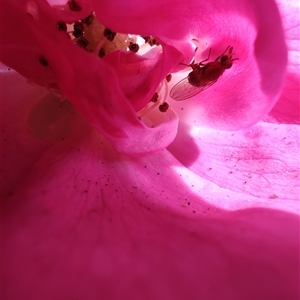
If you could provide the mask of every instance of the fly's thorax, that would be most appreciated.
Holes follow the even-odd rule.
[[[225,69],[222,64],[218,61],[216,61],[214,62],[208,63],[203,69],[203,73],[202,80],[207,81],[215,81],[224,73]]]
[[[188,80],[190,84],[196,87],[199,87],[204,85],[209,82],[213,82],[217,80],[224,73],[225,69],[219,61],[214,61],[216,62],[212,62],[208,63],[204,66],[194,70],[188,74]]]

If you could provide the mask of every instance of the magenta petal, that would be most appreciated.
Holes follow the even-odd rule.
[[[251,128],[235,132],[217,131],[194,127],[186,128],[185,135],[177,136],[173,144],[167,148],[194,173],[212,182],[229,194],[222,199],[218,199],[218,205],[232,209],[244,207],[245,203],[241,203],[229,195],[232,191],[257,198],[248,202],[249,207],[270,206],[299,213],[299,196],[300,192],[299,175],[300,160],[299,155],[299,145],[300,127],[295,125],[273,124],[261,122]],[[187,160],[196,153],[195,148],[198,152],[198,158],[192,162]],[[186,143],[183,137],[190,143],[180,152],[181,145]]]
[[[164,80],[166,76],[177,62],[179,61],[182,56],[174,47],[166,44],[163,47],[163,51],[159,48],[155,48],[144,55],[140,56],[130,52],[114,52],[102,59],[109,64],[115,71],[119,81],[122,91],[135,110],[138,111],[145,107],[153,96],[157,88]]]
[[[47,149],[56,144],[62,143],[70,137],[80,133],[84,127],[82,120],[75,112],[70,102],[66,101],[61,101],[57,98],[49,94],[45,89],[35,85],[29,85],[26,80],[13,70],[0,64],[0,71],[1,83],[3,87],[1,91],[1,103],[2,113],[1,124],[2,140],[1,155],[2,159],[1,164],[1,168],[3,172],[2,181],[2,193],[1,195],[3,199],[14,193],[20,183],[31,169],[34,164]]]
[[[282,92],[278,102],[272,110],[267,118],[268,121],[275,122],[293,124],[300,124],[300,62],[299,58],[300,46],[300,38],[299,34],[300,30],[300,21],[299,19],[300,9],[298,1],[277,1],[282,17],[288,51],[288,72]]]
[[[282,93],[278,101],[265,120],[270,122],[292,124],[300,124],[300,80],[299,73],[294,75],[291,71],[287,75]]]
[[[11,1],[1,1],[1,24],[0,28],[1,40],[1,61],[18,71],[22,75],[32,81],[41,85],[52,84],[56,81],[53,72],[48,68],[43,67],[39,62],[39,58],[41,57],[42,51],[38,43],[34,37],[25,25],[26,19],[30,17],[24,12],[24,6],[26,5],[26,1],[17,1],[13,0]]]
[[[194,194],[182,180],[188,180],[185,172],[181,173],[170,167],[181,167],[166,151],[146,158],[134,159],[119,155],[104,141],[100,141],[96,132],[90,132],[49,149],[29,172],[20,188],[4,205],[3,222],[3,295],[5,299],[45,300],[56,299],[150,299],[168,299],[173,300],[190,299],[233,300],[272,299],[281,300],[283,294],[286,299],[297,299],[299,292],[298,286],[299,262],[298,228],[299,218],[294,214],[264,208],[238,211],[229,213],[210,205],[207,198],[213,185],[205,185],[203,180],[198,182],[204,200]],[[243,202],[253,197],[231,193],[230,195]],[[211,192],[215,199],[223,197],[222,193]]]

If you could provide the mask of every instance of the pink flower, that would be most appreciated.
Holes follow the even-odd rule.
[[[247,1],[189,2],[189,6],[172,1],[155,2],[131,1],[77,1],[82,10],[72,11],[53,8],[43,0],[27,1],[3,0],[2,61],[30,80],[51,90],[51,95],[44,88],[28,85],[25,79],[6,67],[2,67],[3,99],[3,295],[5,299],[274,299],[299,299],[299,158],[299,113],[297,109],[299,78],[299,62],[296,55],[299,50],[298,24],[295,17],[300,9],[292,3],[276,5],[273,1]],[[212,50],[210,61],[222,53],[228,45],[233,45],[235,54],[239,59],[214,85],[194,98],[178,102],[165,98],[172,107],[164,114],[156,107],[150,110],[148,102],[158,88],[163,99],[164,87],[158,87],[168,73],[180,69],[180,63],[189,63],[195,53],[190,39],[197,39],[196,62],[206,59],[210,46]],[[97,17],[107,27],[115,31],[156,37],[162,46],[154,47],[143,56],[129,52],[115,51],[101,59],[77,47],[57,26],[57,22],[74,22],[87,16],[94,10]],[[61,101],[52,94],[59,89],[69,101]],[[286,58],[286,43],[289,57],[288,64]],[[102,44],[98,41],[94,53]],[[234,132],[223,129],[243,129]],[[172,77],[182,78],[186,73]],[[173,79],[170,86],[178,82]]]

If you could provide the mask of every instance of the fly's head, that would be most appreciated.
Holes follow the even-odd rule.
[[[238,58],[233,58],[234,53],[233,52],[233,48],[232,46],[228,46],[224,53],[216,59],[221,63],[221,64],[224,69],[228,69],[232,67],[233,63],[233,61],[238,60]]]

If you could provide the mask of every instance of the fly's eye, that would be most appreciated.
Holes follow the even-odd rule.
[[[223,57],[222,55],[220,59],[221,63],[225,63],[228,59],[228,56],[227,55],[223,55]]]

